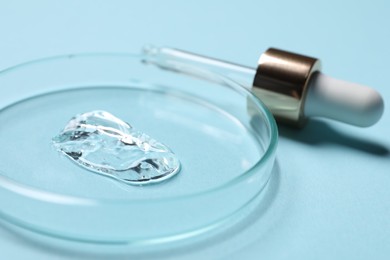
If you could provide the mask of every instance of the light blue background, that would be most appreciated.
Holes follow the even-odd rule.
[[[259,54],[270,46],[277,47],[321,58],[323,65],[323,72],[339,78],[373,86],[383,94],[386,105],[390,103],[390,90],[388,84],[390,49],[390,3],[384,1],[261,1],[224,1],[0,1],[0,69],[39,57],[68,53],[109,51],[126,52],[137,52],[145,43],[172,46],[248,65],[255,65]],[[192,250],[163,255],[157,258],[201,259],[388,259],[390,255],[390,112],[386,110],[381,121],[371,128],[362,129],[327,121],[310,122],[304,130],[298,131],[282,128],[277,156],[279,169],[274,180],[277,190],[270,204],[258,221],[247,228],[224,239]],[[0,259],[65,259],[82,257],[76,252],[60,250],[29,241],[0,226]]]

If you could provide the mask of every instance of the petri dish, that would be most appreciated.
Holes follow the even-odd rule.
[[[259,203],[272,171],[277,143],[277,129],[272,115],[256,97],[234,81],[212,72],[207,72],[212,81],[206,81],[167,71],[144,63],[142,55],[128,54],[79,54],[47,58],[30,62],[0,71],[0,85],[3,93],[0,97],[0,190],[0,217],[4,220],[25,229],[53,237],[74,241],[105,244],[130,244],[134,246],[171,243],[199,236],[229,225],[235,217],[255,203]],[[51,138],[57,134],[71,117],[77,114],[94,110],[105,110],[115,115],[170,147],[181,161],[181,171],[172,179],[153,185],[133,186],[93,173],[71,162],[52,147]]]

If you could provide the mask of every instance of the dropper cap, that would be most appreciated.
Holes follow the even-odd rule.
[[[320,68],[320,62],[318,59],[272,48],[261,54],[253,83],[253,87],[252,91],[266,104],[278,121],[284,122],[296,126],[302,126],[308,117],[324,117],[329,118],[353,125],[364,127],[370,126],[378,121],[383,113],[384,107],[383,101],[379,93],[368,87],[331,78],[319,72]]]

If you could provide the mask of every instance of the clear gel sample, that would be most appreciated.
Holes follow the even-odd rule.
[[[93,111],[74,116],[59,134],[52,139],[53,143],[57,150],[61,152],[79,165],[87,169],[100,174],[111,177],[129,184],[141,185],[148,183],[154,183],[162,181],[171,177],[178,173],[180,168],[180,162],[173,152],[165,145],[150,137],[144,133],[137,131],[127,123],[107,112],[103,111]]]

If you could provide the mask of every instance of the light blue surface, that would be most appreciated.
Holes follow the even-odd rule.
[[[248,65],[255,65],[259,54],[270,46],[277,47],[321,58],[323,65],[323,72],[339,78],[373,86],[382,93],[386,106],[390,101],[390,90],[388,86],[390,31],[390,3],[384,1],[367,1],[363,4],[355,1],[248,1],[158,1],[24,1],[9,1],[0,3],[0,69],[5,68],[12,65],[39,57],[67,53],[110,51],[127,52],[137,52],[145,43],[172,46]],[[312,121],[302,132],[282,128],[277,157],[278,162],[272,184],[275,190],[269,204],[261,213],[261,218],[226,237],[182,251],[165,253],[157,258],[200,259],[321,259],[388,259],[390,251],[390,139],[388,135],[390,128],[389,111],[386,107],[381,121],[371,128],[361,129],[332,122]],[[0,258],[5,259],[66,259],[88,257],[70,249],[59,250],[44,243],[32,242],[5,228],[0,228]],[[13,90],[1,88],[1,92]],[[127,258],[124,253],[119,258]],[[130,255],[138,259],[142,257]]]

